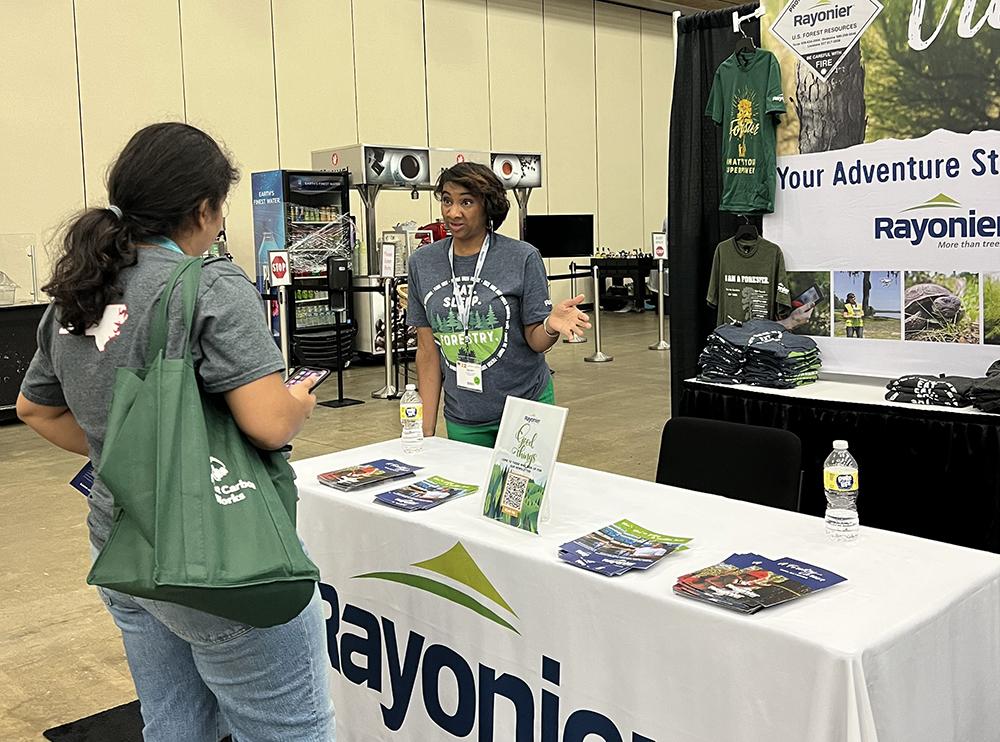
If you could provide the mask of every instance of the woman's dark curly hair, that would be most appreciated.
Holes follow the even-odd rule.
[[[160,123],[143,128],[132,137],[110,169],[108,180],[109,203],[121,210],[121,218],[108,208],[89,208],[74,219],[66,229],[61,242],[61,254],[56,261],[51,280],[41,289],[51,296],[56,307],[60,324],[74,334],[80,335],[101,319],[106,306],[121,297],[122,290],[117,281],[121,270],[137,262],[137,246],[152,237],[177,235],[189,227],[206,199],[214,211],[221,207],[231,187],[239,178],[239,173],[216,142],[201,130],[183,123]]]
[[[466,162],[457,164],[442,171],[435,186],[434,195],[440,200],[445,184],[455,183],[482,200],[487,217],[487,228],[495,230],[501,226],[510,209],[510,204],[502,183],[497,175],[487,165]]]

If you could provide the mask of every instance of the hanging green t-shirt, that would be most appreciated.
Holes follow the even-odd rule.
[[[723,189],[720,210],[735,213],[773,213],[776,178],[776,137],[777,115],[785,112],[779,64],[773,54],[761,49],[737,51],[723,62],[716,71],[705,114],[723,126],[722,139]]]
[[[719,325],[756,319],[775,320],[779,317],[778,307],[790,308],[790,297],[783,255],[779,246],[762,238],[751,241],[740,241],[730,238],[719,244],[714,256],[707,299],[708,303],[718,309],[717,320]]]

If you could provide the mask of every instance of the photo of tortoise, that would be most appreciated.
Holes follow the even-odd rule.
[[[979,343],[978,317],[979,313],[979,276],[971,273],[931,274],[920,272],[906,273],[906,286],[903,299],[905,339],[910,340],[967,343]]]

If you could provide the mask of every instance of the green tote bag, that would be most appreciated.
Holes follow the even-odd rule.
[[[114,525],[88,576],[88,583],[140,597],[173,602],[260,628],[283,624],[298,615],[311,599],[320,573],[303,551],[294,526],[297,495],[291,467],[280,453],[262,451],[253,446],[238,428],[222,396],[201,391],[191,355],[191,327],[204,260],[194,259],[178,264],[153,310],[145,369],[118,369],[103,451],[97,474],[114,497]],[[184,348],[179,358],[166,358],[170,300],[178,283],[183,306]]]

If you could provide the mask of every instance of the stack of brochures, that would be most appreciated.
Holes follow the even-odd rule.
[[[843,582],[845,578],[832,572],[789,557],[771,560],[757,554],[733,554],[722,562],[680,577],[673,589],[679,595],[701,601],[746,614],[753,614],[763,609],[790,601]]]
[[[652,532],[626,519],[617,522],[562,545],[560,549],[559,558],[567,563],[608,576],[617,576],[634,569],[645,570],[673,551],[683,550],[691,539]]]
[[[375,495],[375,501],[402,510],[409,511],[426,510],[437,506],[447,501],[473,493],[479,488],[475,485],[459,483],[438,476],[434,476],[408,485]]]
[[[422,467],[407,464],[398,460],[386,459],[380,459],[369,462],[337,470],[324,473],[318,475],[318,481],[323,484],[342,491],[351,491],[410,476]]]

